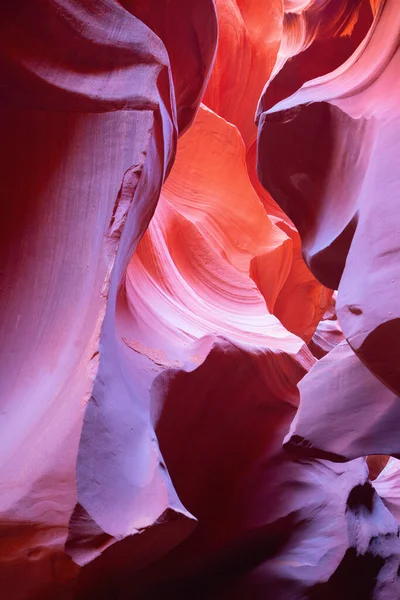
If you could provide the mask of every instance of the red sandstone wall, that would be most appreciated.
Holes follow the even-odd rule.
[[[397,573],[400,562],[398,468],[398,271],[399,54],[400,14],[396,0],[223,0],[195,2],[124,0],[4,0],[0,7],[2,215],[1,227],[0,362],[0,585],[7,600],[170,598],[308,600],[347,598],[394,600],[400,596]]]

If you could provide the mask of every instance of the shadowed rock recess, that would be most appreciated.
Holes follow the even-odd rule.
[[[400,47],[400,0],[1,0],[0,5],[0,144],[1,150],[0,297],[0,596],[11,600],[400,600]]]

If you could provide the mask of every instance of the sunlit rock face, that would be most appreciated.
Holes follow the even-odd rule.
[[[399,117],[398,113],[399,85],[397,76],[400,57],[398,50],[399,15],[397,3],[388,1],[369,7],[369,2],[359,2],[360,23],[349,35],[353,40],[360,25],[369,26],[355,51],[333,70],[321,70],[316,79],[314,73],[297,91],[276,85],[273,79],[267,87],[259,105],[259,171],[261,179],[277,201],[292,218],[302,237],[304,253],[310,268],[318,278],[330,287],[339,288],[337,310],[344,335],[358,357],[377,378],[398,395],[400,388],[397,342],[398,306],[397,252],[399,237],[397,220],[393,217],[397,200],[398,146]],[[331,3],[327,3],[319,18],[330,23]],[[326,43],[333,48],[339,47],[340,39],[327,35]],[[360,19],[369,10],[374,17],[371,25],[368,18]],[[286,165],[284,171],[279,166],[284,155]]]
[[[0,18],[2,156],[1,287],[0,583],[5,598],[13,600],[199,599],[354,600],[394,600],[400,596],[397,572],[400,564],[398,459],[400,448],[398,437],[397,265],[398,233],[396,207],[399,151],[397,52],[400,24],[397,0],[271,0],[161,1],[137,0],[2,0]]]

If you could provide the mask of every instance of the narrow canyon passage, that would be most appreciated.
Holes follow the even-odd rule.
[[[400,332],[400,212],[400,5],[396,0],[4,0],[0,3],[0,100],[2,209],[0,245],[0,591],[4,600],[400,600]]]

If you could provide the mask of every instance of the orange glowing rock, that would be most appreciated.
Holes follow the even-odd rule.
[[[216,0],[219,29],[218,49],[214,66],[203,101],[210,108],[229,122],[237,126],[247,146],[256,138],[257,132],[254,122],[255,109],[262,90],[274,67],[281,42],[283,23],[283,8],[281,0],[272,0],[261,3],[257,0]]]
[[[281,2],[270,2],[263,5],[253,0],[229,1],[220,0],[217,4],[219,24],[219,44],[214,66],[203,102],[227,121],[237,126],[246,146],[246,157],[248,176],[268,215],[279,217],[277,224],[287,235],[288,239],[283,238],[281,243],[275,240],[276,249],[272,265],[270,253],[255,257],[251,269],[252,276],[263,294],[269,310],[281,320],[285,327],[308,342],[311,338],[326,308],[331,292],[317,281],[303,261],[299,237],[290,220],[260,184],[256,174],[256,153],[254,115],[260,93],[276,67],[278,53],[282,51],[282,36],[289,37],[289,33],[284,34],[285,15]],[[282,255],[280,261],[284,260],[276,278],[276,256],[279,251]]]
[[[0,313],[2,386],[0,412],[0,589],[6,600],[68,600],[194,598],[213,600],[253,598],[348,598],[353,586],[377,600],[399,598],[398,463],[384,458],[364,460],[366,455],[400,455],[397,438],[399,377],[397,368],[398,308],[396,189],[399,128],[398,46],[399,14],[395,0],[184,0],[41,0],[2,0],[0,14],[4,27],[0,40],[3,219],[0,224],[2,267]]]

